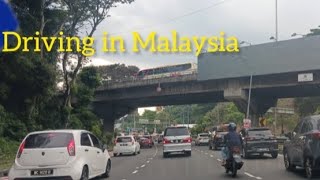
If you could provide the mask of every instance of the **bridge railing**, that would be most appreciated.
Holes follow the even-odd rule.
[[[134,78],[134,77],[126,79],[113,81],[114,80],[110,80],[103,82],[103,84],[96,90],[113,89],[127,87],[140,86],[152,84],[164,83],[171,82],[178,82],[185,81],[196,80],[197,78],[197,72],[193,72],[193,73],[181,75],[179,76],[173,76],[161,77],[146,79],[142,79]]]

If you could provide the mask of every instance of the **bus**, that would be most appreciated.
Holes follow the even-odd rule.
[[[139,79],[153,79],[165,77],[173,77],[185,75],[190,74],[194,74],[197,70],[197,64],[195,63],[184,63],[186,64],[182,64],[166,66],[154,68],[141,70],[136,74],[136,78]]]

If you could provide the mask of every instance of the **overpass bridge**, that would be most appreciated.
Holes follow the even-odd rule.
[[[96,90],[93,104],[94,112],[104,120],[104,127],[105,131],[113,131],[114,120],[123,116],[133,110],[139,107],[171,105],[205,103],[230,101],[235,103],[239,110],[245,113],[247,109],[248,97],[250,86],[250,77],[252,76],[250,110],[250,119],[252,119],[254,125],[258,125],[258,118],[267,112],[269,108],[274,106],[278,98],[302,97],[311,96],[320,96],[320,36],[310,37],[246,47],[241,48],[240,54],[229,54],[203,53],[198,58],[198,72],[193,74],[186,75],[178,77],[167,77],[158,79],[136,80],[117,82],[107,82]]]

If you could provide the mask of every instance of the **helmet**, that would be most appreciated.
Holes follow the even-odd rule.
[[[236,124],[232,122],[233,123],[229,123],[228,127],[229,131],[235,131],[237,126],[236,125]]]

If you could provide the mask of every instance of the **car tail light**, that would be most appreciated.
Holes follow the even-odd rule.
[[[20,146],[18,151],[17,158],[20,158],[22,153],[24,149],[25,143],[25,141],[23,141]]]
[[[253,137],[246,137],[245,140],[249,140],[248,141],[256,139]]]
[[[317,132],[312,134],[313,138],[318,139],[320,139],[320,132]]]
[[[192,142],[192,138],[191,137],[187,137],[189,138],[183,139],[183,143],[191,143]]]
[[[165,138],[163,140],[163,144],[167,144],[171,143],[171,141]]]
[[[69,143],[68,144],[67,149],[70,156],[75,156],[75,143],[74,139],[71,139]]]

